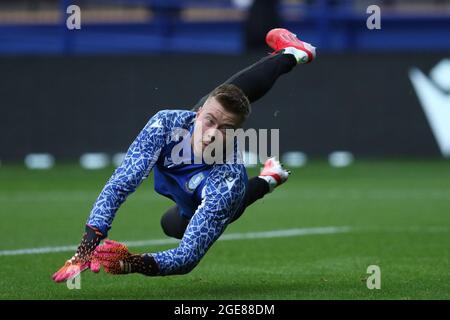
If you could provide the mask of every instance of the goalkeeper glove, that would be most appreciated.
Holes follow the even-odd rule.
[[[56,282],[63,282],[73,278],[85,270],[89,268],[94,272],[99,272],[99,265],[91,265],[91,257],[95,249],[104,237],[102,233],[96,228],[86,225],[86,231],[79,246],[74,256],[65,263],[57,272],[53,274],[52,279]]]
[[[159,274],[159,269],[157,263],[151,255],[143,254],[145,255],[130,253],[126,245],[112,240],[105,240],[104,244],[97,247],[92,257],[92,262],[91,266],[97,270],[102,266],[107,273],[118,275],[117,274],[139,273],[150,276],[153,276]]]

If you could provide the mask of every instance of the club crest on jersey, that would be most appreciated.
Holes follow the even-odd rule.
[[[200,172],[191,177],[189,181],[186,183],[186,187],[187,191],[192,192],[198,187],[205,177],[204,173],[202,172]]]

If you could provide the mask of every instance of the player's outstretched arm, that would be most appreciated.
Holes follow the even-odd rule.
[[[145,178],[147,178],[153,166],[157,160],[165,141],[166,127],[166,118],[164,110],[153,116],[131,145],[128,150],[124,160],[120,166],[116,169],[111,177],[108,181],[95,202],[86,224],[86,231],[75,255],[64,264],[52,277],[55,282],[62,282],[72,278],[90,267],[90,260],[93,252],[102,239],[106,237],[116,213],[121,204],[126,200],[127,196],[133,192]],[[94,268],[90,268],[94,271],[99,271]]]
[[[138,273],[151,276],[185,274],[191,271],[200,261],[207,251],[223,232],[242,202],[245,194],[245,181],[240,170],[230,165],[223,165],[215,168],[208,178],[205,195],[202,203],[194,214],[178,247],[165,251],[141,255],[131,254],[125,246],[116,242],[110,242],[100,246],[95,251],[93,259],[96,266],[101,264],[106,272],[113,274]]]
[[[165,137],[168,130],[166,112],[162,110],[152,117],[130,146],[122,163],[114,172],[104,187],[93,206],[86,224],[96,227],[106,236],[110,228],[116,213],[120,206],[126,199],[148,176],[159,156],[161,149],[164,145],[165,141]]]

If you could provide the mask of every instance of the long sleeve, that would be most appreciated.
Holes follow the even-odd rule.
[[[194,214],[178,247],[169,250],[151,254],[158,265],[159,269],[159,275],[184,274],[190,272],[199,262],[208,250],[224,231],[226,227],[233,217],[243,200],[246,186],[246,180],[243,173],[243,166],[237,165],[223,164],[215,167],[211,172],[206,183],[202,202]]]
[[[104,187],[93,206],[87,221],[88,225],[98,228],[105,236],[110,228],[116,213],[120,206],[126,199],[128,195],[135,191],[142,181],[147,178],[157,159],[165,142],[166,127],[166,119],[164,111],[160,111],[152,117],[130,146],[122,163],[114,172]]]

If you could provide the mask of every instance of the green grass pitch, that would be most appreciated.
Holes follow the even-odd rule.
[[[187,275],[151,278],[138,275],[116,276],[86,272],[81,275],[81,290],[69,290],[65,284],[56,284],[51,281],[51,276],[73,252],[18,255],[0,255],[0,299],[450,299],[450,162],[441,160],[392,160],[388,161],[358,161],[351,167],[335,169],[320,161],[311,161],[306,167],[294,170],[289,181],[274,192],[247,209],[242,218],[228,227],[225,234],[333,226],[349,227],[348,232],[261,239],[247,239],[216,242],[194,271]],[[78,244],[82,234],[84,222],[97,195],[112,172],[112,168],[96,171],[83,170],[76,165],[62,164],[49,171],[29,171],[18,165],[3,164],[0,169],[0,251]],[[132,240],[165,239],[159,224],[161,213],[171,205],[170,201],[154,193],[151,177],[128,200],[119,211],[109,237],[117,241]],[[366,285],[368,265],[378,265],[381,270],[381,289],[369,290]],[[149,247],[129,248],[136,252],[150,252],[169,248],[174,245],[156,245]],[[257,172],[249,170],[249,176]]]

